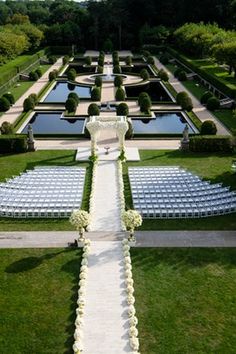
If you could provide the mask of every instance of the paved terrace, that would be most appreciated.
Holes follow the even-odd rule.
[[[135,247],[236,247],[236,231],[137,231],[136,234],[137,242]],[[0,232],[0,248],[48,248],[67,247],[69,242],[74,242],[74,240],[78,238],[78,232],[70,231],[37,231],[21,232],[13,231],[11,232]],[[125,237],[125,232],[118,232],[111,231],[107,232],[87,232],[85,236],[93,241],[103,242],[104,241],[116,241],[121,240]]]

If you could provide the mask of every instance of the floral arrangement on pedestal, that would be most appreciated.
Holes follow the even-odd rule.
[[[135,241],[134,232],[134,230],[138,227],[142,225],[142,217],[138,211],[129,209],[131,210],[128,210],[123,213],[123,221],[125,225],[127,230],[130,232],[129,237],[129,241]]]
[[[128,309],[129,325],[129,342],[134,354],[140,354],[139,351],[139,347],[138,330],[137,328],[138,320],[136,316],[136,311],[134,305],[135,301],[134,292],[134,286],[133,288],[134,283],[132,275],[132,267],[130,254],[130,250],[129,241],[126,239],[122,241],[123,247],[124,262],[125,272],[125,279],[127,298]]]
[[[117,161],[118,175],[119,193],[120,205],[121,223],[122,225],[122,230],[126,231],[126,227],[123,220],[123,217],[122,217],[125,211],[125,205],[124,190],[123,173],[122,164],[121,160],[118,159]]]
[[[79,232],[79,241],[82,242],[86,239],[84,237],[84,232],[85,228],[89,225],[90,221],[90,215],[87,211],[80,209],[74,209],[72,213],[69,220],[72,225],[75,226],[76,230],[80,231]]]
[[[87,280],[88,266],[88,258],[90,250],[90,239],[89,241],[88,239],[84,241],[83,253],[82,258],[79,279],[79,285],[78,296],[76,313],[75,328],[74,336],[75,342],[74,340],[73,348],[74,354],[81,354],[83,350],[83,327],[84,323],[83,319],[85,302],[85,296]]]
[[[97,161],[96,159],[93,163],[92,175],[91,188],[89,203],[89,209],[90,219],[94,218],[93,217],[94,209],[94,197],[95,189],[97,174]]]

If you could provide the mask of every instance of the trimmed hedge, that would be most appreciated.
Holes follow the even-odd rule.
[[[27,136],[20,135],[0,135],[0,153],[4,154],[5,153],[22,153],[27,151]]]
[[[167,50],[173,57],[177,59],[185,65],[204,79],[209,82],[216,87],[216,88],[232,98],[236,98],[236,86],[235,88],[227,86],[224,81],[223,83],[220,78],[216,78],[215,76],[210,74],[205,70],[200,68],[196,65],[190,61],[183,55],[178,52],[172,48],[168,47]]]
[[[227,153],[233,151],[233,142],[231,137],[225,136],[193,136],[195,137],[190,137],[189,147],[190,151],[195,152],[223,152]]]

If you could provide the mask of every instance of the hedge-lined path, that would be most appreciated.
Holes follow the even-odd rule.
[[[1,118],[2,122],[6,121],[12,124],[14,123],[23,110],[23,103],[26,98],[31,94],[34,93],[38,94],[44,87],[48,82],[48,78],[49,72],[55,69],[58,70],[61,68],[62,64],[62,58],[59,58],[56,63],[49,68],[42,76],[42,77],[37,80],[16,102],[15,103]]]
[[[166,71],[168,73],[169,77],[169,81],[170,83],[177,92],[185,91],[188,92],[188,93],[192,100],[193,104],[193,111],[202,122],[203,122],[210,119],[211,120],[216,124],[217,130],[217,134],[222,135],[232,135],[229,131],[211,112],[196,99],[196,97],[191,94],[186,87],[184,87],[180,81],[162,64],[160,62],[155,56],[154,58],[155,64],[158,69],[162,69]]]
[[[137,231],[136,234],[137,241],[135,247],[236,247],[236,231]],[[20,231],[22,232],[13,231],[9,232],[0,232],[0,248],[48,248],[67,247],[68,243],[72,243],[78,236],[78,232],[74,231]],[[84,235],[92,241],[115,241],[122,240],[125,236],[124,232],[107,231],[105,232],[88,232]]]
[[[96,168],[96,176],[95,180],[93,200],[92,204],[93,204],[92,220],[90,226],[90,231],[121,231],[120,198],[119,191],[117,161],[99,161]]]
[[[122,244],[121,242],[91,242],[91,249],[88,260],[88,274],[86,287],[83,331],[84,335],[83,344],[83,354],[113,354],[132,353],[129,343],[129,337],[128,333],[129,327],[127,308],[126,295],[124,279],[124,270]]]

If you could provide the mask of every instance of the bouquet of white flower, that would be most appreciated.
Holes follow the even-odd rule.
[[[128,231],[129,229],[130,233],[130,240],[134,240],[134,229],[142,225],[142,218],[138,211],[134,210],[128,210],[123,213],[123,221]]]
[[[72,213],[69,220],[72,225],[75,226],[76,230],[78,230],[80,235],[80,240],[84,240],[83,235],[84,229],[89,225],[90,221],[90,214],[84,210],[79,210],[75,209]]]

